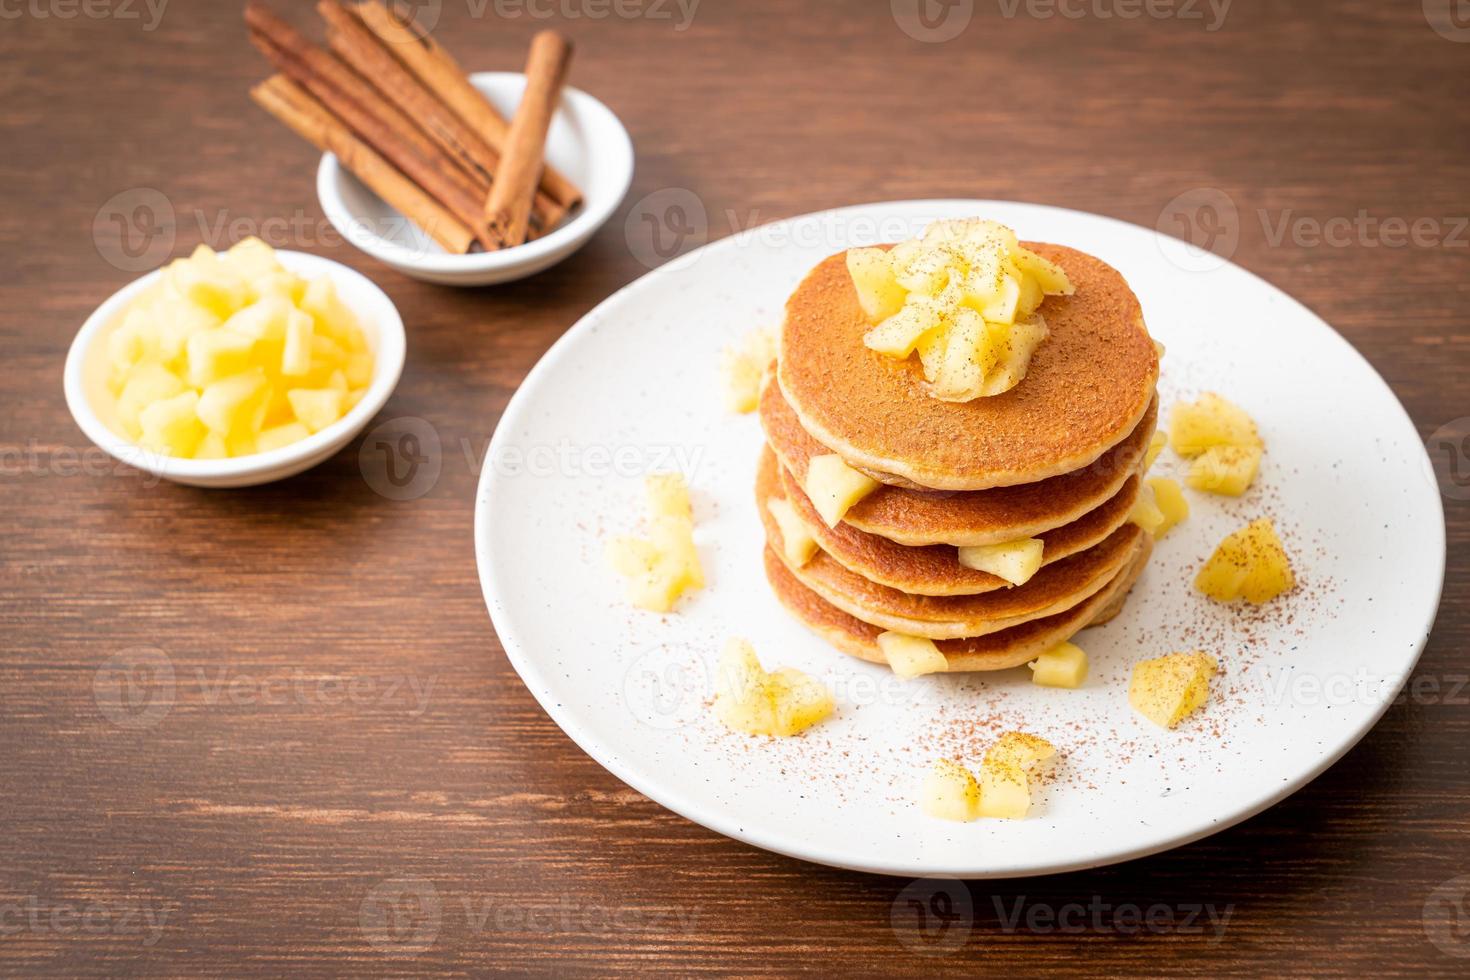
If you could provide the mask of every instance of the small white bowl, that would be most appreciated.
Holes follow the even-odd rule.
[[[542,238],[506,250],[455,255],[447,252],[338,164],[335,155],[324,154],[317,174],[317,195],[328,221],[354,246],[412,278],[446,285],[477,286],[513,281],[540,272],[575,252],[612,216],[631,184],[635,159],[630,137],[616,115],[597,99],[578,89],[566,87],[553,117],[546,144],[546,159],[581,189],[584,200],[570,220]],[[469,79],[507,119],[514,113],[525,84],[524,74],[505,72],[481,72]]]
[[[79,427],[94,444],[118,460],[170,481],[195,486],[217,488],[253,486],[295,475],[331,457],[360,432],[386,402],[399,380],[406,358],[406,337],[400,314],[384,292],[364,276],[338,262],[304,253],[280,250],[275,253],[287,270],[307,278],[329,277],[343,303],[357,316],[374,356],[373,376],[365,395],[343,418],[305,439],[274,450],[228,459],[196,460],[163,455],[138,446],[103,421],[113,397],[107,386],[106,335],[117,326],[127,305],[163,273],[158,269],[124,287],[102,304],[81,327],[70,348],[64,370],[64,388],[67,405]]]

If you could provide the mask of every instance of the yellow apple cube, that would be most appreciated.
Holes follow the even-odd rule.
[[[1194,584],[1202,593],[1219,601],[1232,601],[1241,597],[1254,604],[1264,603],[1293,588],[1295,581],[1289,558],[1271,520],[1267,518],[1260,518],[1226,537],[1198,573]]]
[[[345,378],[350,385],[355,388],[365,387],[371,383],[373,370],[373,360],[372,355],[364,352],[350,354],[344,368]]]
[[[881,321],[864,335],[864,346],[884,355],[901,358],[907,357],[921,342],[935,334],[940,334],[948,321],[944,314],[934,303],[923,298],[917,298]],[[942,349],[945,345],[945,338],[939,335],[936,339]]]
[[[861,306],[871,322],[878,322],[892,316],[903,306],[908,291],[897,282],[887,251],[877,248],[854,248],[846,252],[846,264]]]
[[[1038,538],[1027,538],[991,545],[966,546],[958,548],[958,561],[962,566],[991,574],[1003,579],[1012,585],[1021,585],[1028,581],[1043,566],[1044,542]]]
[[[787,667],[776,670],[769,675],[767,685],[774,712],[774,734],[778,736],[794,735],[823,720],[834,711],[835,702],[830,692],[819,680],[796,669]]]
[[[1149,485],[1141,487],[1130,511],[1129,521],[1156,537],[1161,536],[1161,529],[1168,520],[1158,504],[1155,493]]]
[[[757,407],[766,374],[776,356],[776,342],[774,333],[768,330],[756,330],[746,336],[740,345],[724,348],[721,358],[721,379],[726,409],[739,414],[751,412]]]
[[[1017,317],[1021,292],[1020,283],[1013,277],[1008,275],[1002,280],[1000,292],[979,312],[987,322],[999,323],[1008,325],[1014,323]]]
[[[1076,291],[1063,268],[1047,259],[1023,247],[1017,246],[1011,256],[1016,266],[1030,278],[1034,279],[1046,295],[1071,295]]]
[[[683,589],[698,589],[704,587],[705,581],[692,533],[694,524],[689,519],[657,515],[650,523],[650,540],[663,556],[665,565],[679,574]]]
[[[262,429],[256,437],[256,452],[266,452],[292,444],[308,437],[312,433],[302,422],[289,422],[284,424]]]
[[[1207,449],[1194,459],[1186,476],[1186,483],[1194,489],[1238,497],[1247,490],[1257,474],[1263,451],[1259,446],[1216,445]]]
[[[948,671],[948,662],[933,640],[890,631],[878,635],[876,642],[893,672],[898,676],[905,679],[923,675]]]
[[[1085,681],[1088,670],[1088,659],[1084,650],[1069,642],[1064,642],[1042,654],[1029,664],[1033,682],[1043,686],[1073,689],[1079,688]]]
[[[1144,470],[1150,469],[1168,442],[1168,437],[1164,432],[1156,430],[1151,437],[1150,444],[1145,453]]]
[[[290,303],[278,295],[266,295],[230,316],[225,322],[225,328],[237,334],[246,336],[258,341],[284,342],[286,321],[292,307]]]
[[[645,480],[645,487],[652,515],[656,517],[672,517],[692,522],[692,511],[687,484],[682,475],[677,473],[660,473],[649,475]]]
[[[362,350],[363,340],[355,317],[340,299],[331,280],[324,277],[309,282],[300,305],[301,309],[313,318],[317,332],[332,339],[348,350]]]
[[[1038,314],[1033,314],[1029,319],[1016,321],[1009,329],[1009,334],[1001,348],[1002,356],[994,368],[988,373],[980,394],[984,398],[1004,393],[1020,383],[1028,372],[1031,359],[1035,351],[1048,335],[1048,329],[1043,318]]]
[[[224,319],[245,305],[250,299],[251,291],[248,283],[234,268],[219,260],[213,251],[201,245],[189,259],[174,263],[169,269],[172,286],[180,296]]]
[[[194,459],[219,459],[228,458],[231,454],[225,440],[219,433],[207,431],[195,450]]]
[[[287,389],[286,396],[295,419],[305,425],[309,432],[314,433],[323,429],[340,419],[343,413],[344,391],[335,388],[323,389]]]
[[[1215,393],[1203,394],[1195,403],[1182,403],[1173,407],[1170,422],[1170,441],[1175,451],[1186,457],[1193,457],[1214,446],[1260,446],[1261,442],[1254,422],[1242,409]]]
[[[1202,707],[1208,697],[1210,679],[1218,670],[1215,659],[1202,652],[1169,654],[1140,662],[1134,666],[1129,691],[1129,701],[1134,710],[1159,726],[1172,729],[1185,717]]]
[[[1023,819],[1029,811],[1031,800],[1028,772],[1037,763],[1051,757],[1056,751],[1046,739],[1023,732],[1006,732],[985,755],[978,776],[981,795],[979,816],[1012,819]]]
[[[196,413],[199,397],[194,391],[185,391],[172,397],[155,400],[142,409],[139,419],[141,433],[138,441],[143,448],[167,455],[186,458],[192,457],[207,431]]]
[[[980,788],[973,774],[955,760],[941,758],[936,761],[926,775],[920,795],[920,804],[924,813],[935,818],[960,822],[970,822],[979,815],[981,796]]]
[[[299,310],[291,310],[286,318],[284,344],[280,369],[281,374],[288,376],[306,376],[310,371],[312,366],[314,322],[312,318]]]
[[[818,543],[799,516],[791,503],[785,499],[773,498],[766,503],[768,510],[777,524],[782,541],[782,551],[787,562],[794,567],[802,567],[814,556],[818,549]]]
[[[816,456],[810,460],[804,488],[812,504],[829,527],[835,527],[850,508],[879,487],[878,482],[852,468],[837,454]]]
[[[1162,521],[1155,530],[1150,531],[1157,538],[1161,538],[1173,527],[1187,518],[1189,513],[1188,504],[1177,481],[1167,478],[1157,477],[1146,480],[1146,489],[1151,490],[1156,507],[1162,517]]]
[[[799,670],[784,668],[771,673],[765,671],[748,642],[735,638],[726,643],[717,666],[714,706],[716,716],[728,727],[751,734],[777,736],[794,735],[829,716],[835,706],[831,694],[820,682]]]
[[[119,420],[132,438],[136,438],[141,430],[140,413],[151,403],[179,395],[187,388],[182,379],[157,363],[144,363],[135,368],[124,385],[118,399],[117,411]]]
[[[199,417],[208,428],[228,439],[233,435],[256,436],[264,422],[271,391],[263,371],[257,367],[248,371],[217,381],[205,388],[199,398],[198,409]]]
[[[187,365],[186,380],[191,387],[202,389],[223,378],[243,372],[250,367],[256,341],[251,337],[226,328],[197,331],[188,338],[186,348]]]

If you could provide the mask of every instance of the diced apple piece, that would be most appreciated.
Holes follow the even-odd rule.
[[[997,544],[959,547],[958,560],[962,566],[994,575],[1014,585],[1021,585],[1028,581],[1042,565],[1045,542],[1038,538],[1027,538]]]
[[[266,295],[232,315],[225,322],[225,328],[237,334],[247,336],[258,341],[284,342],[286,321],[293,306],[279,295]]]
[[[214,253],[201,246],[189,259],[176,262],[170,267],[170,277],[174,288],[180,296],[224,319],[248,303],[250,296],[250,287],[244,278],[232,267],[220,261]]]
[[[1159,505],[1153,488],[1147,485],[1141,487],[1130,511],[1129,521],[1156,538],[1162,534],[1161,530],[1167,521],[1166,517]]]
[[[302,422],[288,422],[283,424],[263,429],[259,432],[256,438],[256,452],[266,452],[292,444],[308,437],[312,433]]]
[[[650,523],[650,540],[659,551],[665,564],[678,576],[681,583],[681,590],[703,588],[705,581],[697,550],[693,538],[693,525],[691,519],[666,516],[655,516]]]
[[[1033,682],[1043,686],[1073,689],[1080,687],[1086,679],[1088,668],[1088,658],[1083,650],[1070,642],[1065,642],[1045,652],[1029,664]]]
[[[727,410],[742,414],[753,411],[757,406],[766,374],[776,356],[776,336],[771,330],[755,330],[746,335],[739,345],[725,348],[722,353],[721,368],[723,393]]]
[[[265,276],[285,271],[279,262],[273,249],[258,237],[251,236],[237,242],[229,248],[223,257],[224,261],[231,265],[244,279],[252,281]]]
[[[1173,527],[1187,518],[1189,513],[1188,504],[1177,481],[1162,476],[1146,480],[1146,487],[1152,491],[1155,503],[1163,519],[1156,530],[1151,531],[1155,538],[1161,538]]]
[[[766,503],[768,510],[777,524],[781,535],[783,555],[788,563],[796,568],[805,565],[817,552],[819,545],[797,513],[793,505],[785,499],[773,498]]]
[[[908,291],[897,282],[887,251],[879,248],[854,248],[846,252],[846,264],[860,303],[870,322],[876,323],[893,315],[903,306]]]
[[[1195,585],[1203,594],[1220,601],[1231,601],[1241,597],[1254,604],[1260,604],[1270,600],[1294,587],[1295,581],[1290,561],[1270,518],[1260,518],[1226,537],[1197,575]]]
[[[819,680],[794,668],[787,667],[776,670],[769,675],[767,683],[774,713],[773,735],[782,736],[794,735],[823,720],[833,712],[835,703],[830,691]]]
[[[645,477],[645,489],[648,499],[651,514],[656,517],[672,517],[692,521],[692,511],[687,483],[680,473],[657,473]]]
[[[371,383],[373,370],[373,360],[372,355],[365,352],[358,352],[350,355],[344,368],[346,380],[353,387],[365,387]]]
[[[987,377],[980,396],[988,397],[1004,393],[1019,384],[1027,375],[1033,354],[1048,335],[1048,329],[1041,314],[1033,314],[1026,321],[1019,320],[1010,327],[1000,361]]]
[[[878,488],[878,482],[852,468],[837,454],[826,454],[810,459],[804,488],[812,504],[829,527],[835,527],[851,507]]]
[[[347,349],[356,349],[358,330],[356,318],[341,301],[331,280],[325,276],[309,282],[300,304],[301,310],[310,315],[314,322],[315,332],[332,339]]]
[[[1216,445],[1210,447],[1194,459],[1186,476],[1186,483],[1194,489],[1232,496],[1239,496],[1247,490],[1256,476],[1263,453],[1259,446]]]
[[[222,379],[208,386],[200,396],[198,407],[199,417],[209,429],[229,439],[233,435],[256,435],[262,426],[268,406],[270,391],[264,372],[258,367],[234,376]]]
[[[281,373],[288,376],[304,376],[310,372],[312,364],[314,323],[312,318],[299,310],[290,310],[286,319],[284,347],[282,352]]]
[[[186,379],[190,386],[201,389],[225,377],[240,373],[250,367],[255,344],[252,337],[224,328],[196,331],[188,339],[186,347],[187,368]]]
[[[1129,691],[1129,702],[1138,713],[1161,727],[1172,729],[1185,717],[1203,706],[1209,694],[1209,681],[1218,669],[1214,659],[1203,652],[1173,653],[1140,662],[1134,666]]]
[[[1075,291],[1063,267],[1023,247],[1017,246],[1011,256],[1018,268],[1030,278],[1034,279],[1046,295],[1072,295]]]
[[[945,672],[948,668],[948,661],[932,640],[891,631],[879,633],[876,642],[896,676],[907,679],[927,674]]]
[[[194,453],[194,459],[220,459],[227,458],[231,455],[225,440],[220,434],[206,430],[206,434],[199,443]]]
[[[1168,444],[1168,437],[1163,431],[1155,430],[1151,437],[1150,444],[1145,453],[1144,466],[1145,471],[1151,468],[1164,447]]]
[[[973,774],[963,766],[953,760],[941,758],[936,761],[926,775],[920,795],[920,804],[924,813],[935,818],[961,822],[973,821],[979,814],[981,797],[980,788]]]
[[[140,413],[151,403],[176,396],[185,390],[186,386],[179,377],[160,365],[152,363],[143,363],[133,370],[119,395],[117,408],[119,420],[132,438],[137,438],[140,431]]]
[[[1175,451],[1186,457],[1193,457],[1214,446],[1260,446],[1261,442],[1254,423],[1242,409],[1213,392],[1202,395],[1195,403],[1182,403],[1173,407],[1170,422],[1170,441]]]
[[[963,308],[956,313],[948,332],[944,359],[932,383],[931,395],[941,400],[964,402],[980,396],[986,377],[999,361],[1008,342],[1009,329],[985,322],[974,310]]]
[[[916,241],[901,242],[889,251],[889,259],[895,280],[900,287],[914,293],[926,296],[935,296],[949,284],[951,270],[947,253],[939,249],[926,247]]]
[[[986,754],[978,774],[981,795],[979,816],[1013,819],[1025,818],[1031,803],[1028,771],[1038,762],[1051,757],[1055,750],[1049,742],[1036,736],[1020,732],[1006,732]]]
[[[312,433],[322,430],[341,418],[343,401],[345,396],[343,391],[335,388],[315,389],[299,389],[287,389],[286,395],[295,419],[303,424]]]
[[[196,413],[199,397],[194,391],[185,391],[172,397],[155,400],[142,409],[139,419],[141,433],[138,441],[143,448],[167,455],[186,458],[192,457],[207,431]]]
[[[947,323],[945,314],[935,302],[926,297],[918,296],[878,324],[864,335],[864,345],[879,353],[898,358],[907,357],[925,338],[941,331]]]
[[[1020,285],[1015,278],[1007,275],[1002,282],[1000,292],[980,311],[985,321],[1009,325],[1014,323],[1017,317],[1021,292]]]

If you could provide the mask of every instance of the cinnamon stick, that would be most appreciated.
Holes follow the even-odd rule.
[[[572,49],[570,42],[556,31],[542,30],[533,37],[525,71],[526,81],[524,92],[510,125],[506,148],[496,180],[491,186],[486,206],[491,243],[487,248],[506,248],[525,242],[533,197],[542,167],[545,138],[568,70]]]
[[[462,173],[428,140],[413,122],[331,54],[306,39],[257,0],[252,0],[244,14],[251,31],[251,40],[283,74],[316,97],[365,142],[454,214],[488,248],[491,244],[482,207],[487,185]]]
[[[509,123],[472,83],[456,60],[434,40],[413,25],[408,12],[374,0],[355,6],[354,11],[363,22],[424,85],[501,155],[506,152]],[[582,201],[581,192],[566,176],[547,163],[541,175],[540,190],[568,211],[575,207]]]
[[[487,184],[493,183],[501,155],[426,88],[393,55],[354,13],[336,0],[320,0],[316,8],[329,25],[329,43],[335,54],[365,78],[406,116],[417,122],[444,154],[467,173]],[[543,193],[532,203],[537,228],[549,229],[558,223],[566,209]]]
[[[302,137],[323,151],[333,153],[342,165],[390,205],[414,223],[450,253],[465,254],[475,238],[470,229],[356,136],[317,99],[278,73],[250,90],[253,100]]]

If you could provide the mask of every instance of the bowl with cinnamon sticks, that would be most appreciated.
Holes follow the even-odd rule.
[[[328,29],[325,47],[312,41],[258,0],[252,0],[244,12],[251,39],[278,71],[251,91],[252,99],[292,130],[325,152],[317,173],[317,193],[326,217],[350,243],[410,277],[451,285],[487,285],[523,278],[547,268],[581,247],[612,215],[632,182],[632,142],[618,118],[598,99],[564,84],[571,56],[571,43],[552,30],[533,36],[524,72],[468,73],[402,10],[376,0],[352,4],[323,0],[316,6]]]

